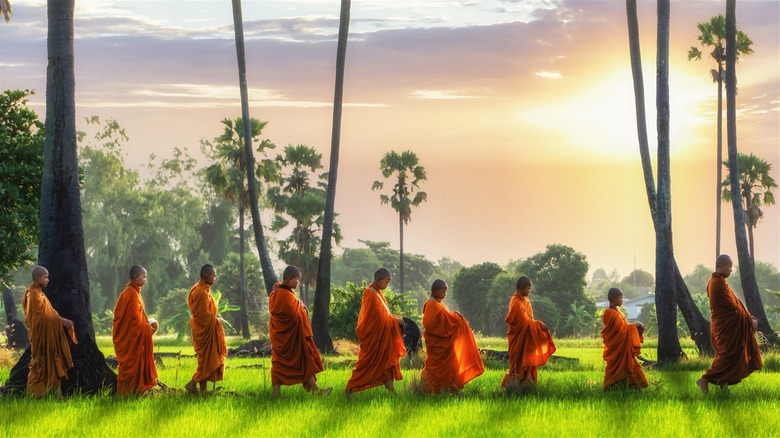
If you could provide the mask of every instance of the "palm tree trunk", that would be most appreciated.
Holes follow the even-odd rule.
[[[239,272],[239,295],[242,301],[241,305],[240,318],[242,335],[244,339],[251,339],[251,334],[249,329],[247,307],[248,303],[245,273],[245,235],[244,224],[245,208],[243,204],[243,200],[239,200],[239,257],[240,261]],[[239,190],[243,191],[243,187]]]
[[[252,144],[251,122],[249,114],[248,89],[246,75],[245,48],[241,4],[241,0],[232,0],[232,6],[238,66],[241,98],[242,116],[244,131],[243,136],[246,161],[248,188],[255,241],[259,255],[264,282],[268,296],[277,280],[266,243],[259,210],[259,197],[256,176],[254,172],[255,166]]]
[[[735,227],[735,233],[740,276],[747,309],[758,321],[758,329],[766,338],[770,344],[777,344],[780,340],[768,322],[756,280],[754,266],[749,249],[746,233],[746,214],[743,212],[741,202],[732,202]],[[726,23],[726,90],[727,112],[727,129],[729,180],[732,194],[741,193],[737,155],[736,90],[736,0],[727,0]]]
[[[399,219],[400,241],[400,250],[399,254],[400,254],[399,266],[400,276],[399,274],[400,280],[400,293],[403,294],[404,292],[404,262],[403,229],[403,216],[399,211]]]
[[[79,183],[75,118],[75,85],[73,31],[74,0],[49,0],[48,5],[48,27],[47,48],[48,54],[44,162],[41,192],[39,257],[38,264],[47,268],[52,279],[45,292],[54,307],[62,317],[72,320],[79,344],[70,345],[74,366],[68,373],[68,378],[62,382],[62,392],[67,395],[72,393],[95,394],[106,388],[114,391],[116,387],[116,374],[105,364],[105,358],[96,345],[91,313]],[[26,385],[30,353],[29,348],[13,368],[3,391],[23,392]]]
[[[343,88],[350,16],[351,0],[341,0],[341,5],[337,49],[331,146],[325,209],[323,221],[322,236],[314,301],[312,320],[314,340],[316,345],[321,352],[333,352],[333,343],[329,333],[329,309],[331,297],[330,286],[334,213],[339,157],[342,110]]]
[[[722,206],[722,183],[723,179],[722,172],[723,165],[722,148],[722,99],[723,75],[722,62],[718,61],[718,74],[717,83],[718,87],[717,120],[717,144],[716,199],[716,250],[715,259],[720,255],[721,247],[721,228]]]

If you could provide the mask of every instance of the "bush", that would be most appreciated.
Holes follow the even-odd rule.
[[[362,287],[358,287],[355,283],[348,282],[344,288],[338,287],[331,288],[333,298],[330,309],[330,334],[333,339],[344,339],[357,342],[356,329],[364,291],[369,285],[364,281]],[[417,309],[416,300],[408,298],[407,294],[397,294],[386,288],[383,293],[387,301],[390,312],[397,316],[405,316],[412,319],[420,325],[420,314]]]

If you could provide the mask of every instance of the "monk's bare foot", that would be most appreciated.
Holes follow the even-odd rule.
[[[704,394],[708,394],[709,390],[708,386],[709,382],[705,378],[701,378],[696,381],[697,385]]]
[[[197,396],[199,395],[196,382],[192,380],[185,385],[185,390],[186,390],[193,395]]]
[[[348,399],[352,397],[353,391],[350,389],[345,389],[344,394],[344,396]]]

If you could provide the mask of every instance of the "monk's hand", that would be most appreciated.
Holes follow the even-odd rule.
[[[68,319],[64,318],[61,317],[61,322],[64,328],[69,329],[73,329],[74,325],[72,321]]]
[[[636,325],[639,335],[642,336],[645,329],[645,325],[640,322],[637,322]]]
[[[752,328],[753,332],[756,332],[758,328],[758,323],[757,319],[753,316],[751,316]]]

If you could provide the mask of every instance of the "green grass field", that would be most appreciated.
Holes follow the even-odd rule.
[[[697,357],[675,367],[674,371],[646,370],[651,386],[643,391],[613,391],[606,393],[601,389],[603,370],[600,339],[557,340],[558,355],[580,359],[578,364],[553,362],[539,369],[539,386],[534,390],[509,396],[499,389],[504,363],[487,360],[487,372],[466,386],[461,395],[419,395],[414,389],[420,370],[404,368],[404,381],[396,383],[397,394],[393,395],[378,387],[347,398],[341,394],[350,375],[353,356],[326,356],[326,370],[319,375],[320,386],[334,386],[334,393],[325,398],[308,395],[299,387],[284,387],[282,400],[270,400],[270,359],[256,358],[228,359],[224,382],[220,382],[214,395],[203,399],[178,391],[167,393],[158,392],[139,398],[124,399],[112,396],[72,397],[62,402],[52,398],[38,400],[19,398],[1,400],[0,430],[3,436],[214,436],[218,435],[303,436],[563,436],[780,436],[780,359],[777,354],[766,355],[767,370],[755,373],[742,383],[727,390],[712,389],[710,396],[703,396],[694,383],[710,362]],[[195,370],[195,358],[166,358],[158,371],[163,382],[181,389]],[[161,338],[156,343],[159,350],[192,354],[192,347],[178,345],[174,339]],[[505,340],[492,338],[477,340],[483,348],[506,349]],[[107,355],[113,354],[110,339],[100,338],[99,345]],[[652,359],[654,343],[650,339],[642,350]],[[0,380],[5,380],[11,368],[0,368]],[[243,340],[230,338],[229,345],[240,345]]]

